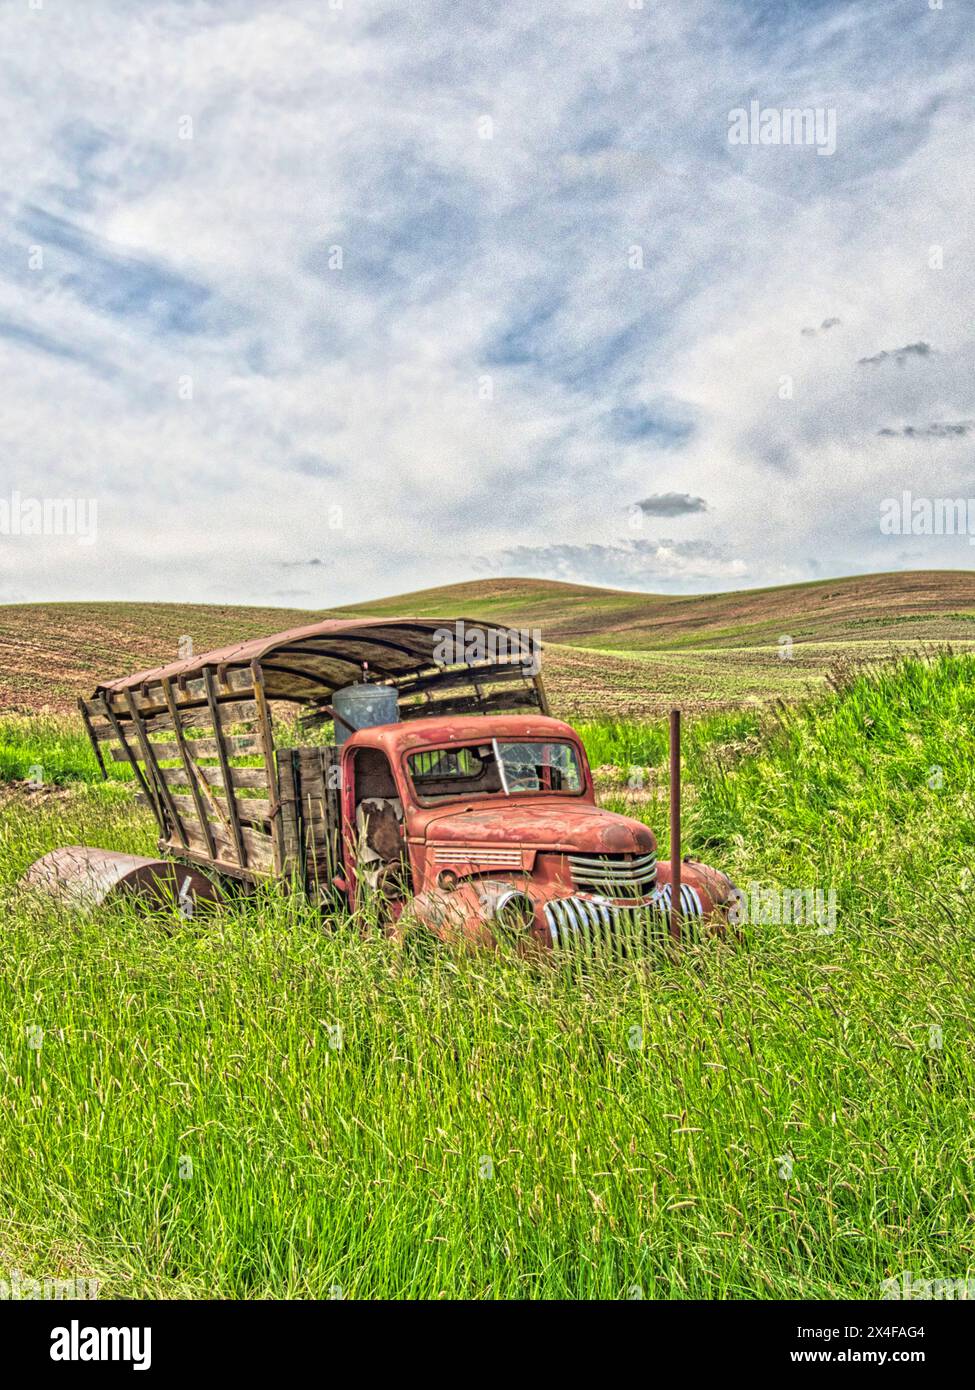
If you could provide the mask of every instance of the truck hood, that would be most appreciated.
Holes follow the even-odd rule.
[[[625,853],[644,854],[655,850],[656,844],[652,831],[640,822],[599,808],[587,802],[571,802],[546,799],[534,804],[513,800],[502,803],[441,812],[433,815],[426,825],[425,840],[430,845],[506,846],[594,854]]]

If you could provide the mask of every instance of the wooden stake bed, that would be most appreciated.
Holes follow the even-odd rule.
[[[160,851],[252,884],[273,876],[298,881],[317,898],[328,891],[342,857],[336,749],[326,747],[276,748],[271,702],[284,701],[324,720],[333,691],[359,679],[365,662],[373,679],[398,687],[400,719],[548,708],[530,637],[497,625],[472,620],[465,629],[483,639],[483,650],[501,650],[502,657],[441,665],[436,657],[445,633],[455,633],[458,620],[383,619],[363,622],[328,621],[215,651],[98,687],[93,698],[78,702],[101,768],[109,761],[126,762],[133,768],[139,802],[149,806],[158,822]]]
[[[203,679],[204,704],[196,692],[165,677],[157,685],[137,695],[132,689],[79,702],[100,756],[131,764],[139,787],[137,799],[152,810],[158,824],[160,851],[251,882],[285,871],[280,805],[270,712],[258,699],[227,699],[227,695],[254,694],[254,673],[238,674],[221,686],[216,672],[207,666]]]

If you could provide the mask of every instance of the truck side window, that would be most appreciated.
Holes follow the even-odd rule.
[[[361,749],[356,752],[354,761],[355,799],[357,805],[366,798],[399,799],[398,792],[388,759],[383,752],[373,749]]]

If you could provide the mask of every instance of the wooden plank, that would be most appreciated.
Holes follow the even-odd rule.
[[[300,808],[301,858],[306,889],[317,891],[320,885],[321,863],[325,856],[324,807],[324,775],[317,748],[299,748],[294,751],[297,773],[296,778],[300,796]]]
[[[298,782],[301,800],[299,821],[305,880],[309,889],[320,889],[323,884],[330,886],[332,877],[341,865],[340,791],[337,785],[331,785],[330,770],[339,764],[340,756],[336,747],[326,746],[294,750],[298,767]]]
[[[469,667],[403,681],[397,685],[400,697],[404,698],[430,690],[445,690],[459,687],[529,680],[522,663],[500,665],[496,663],[479,667]]]
[[[107,725],[93,726],[93,734],[95,738],[102,742],[115,738],[115,733],[110,724]]]
[[[195,704],[203,708],[209,708],[209,701],[206,678],[202,676],[189,679],[181,686],[178,677],[172,677],[175,698],[178,708]],[[147,694],[143,694],[141,685],[133,688],[136,705],[142,715],[166,712],[165,699],[159,679],[147,682]],[[218,700],[232,698],[239,695],[252,695],[250,671],[245,667],[228,670],[225,691],[215,695]],[[127,709],[126,691],[105,692],[106,710],[110,704],[116,713],[125,713]]]
[[[203,670],[207,699],[211,714],[218,750],[218,756],[224,776],[224,785],[227,791],[231,825],[240,867],[248,867],[247,854],[235,797],[233,793],[233,784],[227,751],[224,745],[224,736],[221,730],[213,672],[209,666]]]
[[[260,755],[261,745],[256,735],[224,736],[223,744],[229,757]],[[195,758],[203,757],[218,758],[220,746],[215,738],[188,739],[186,745],[189,752]],[[154,743],[154,749],[156,756],[160,761],[177,759],[180,755],[179,746],[175,743]],[[124,755],[118,758],[113,751],[113,757],[118,761],[124,760]]]
[[[504,691],[479,699],[475,696],[434,701],[409,705],[401,705],[399,713],[402,720],[424,717],[438,717],[467,714],[476,714],[538,708],[538,695],[533,685],[527,685],[524,694],[525,698],[513,701],[511,691]]]
[[[250,664],[255,698],[254,702],[258,717],[258,735],[261,740],[270,801],[271,827],[274,847],[275,869],[280,875],[284,871],[284,846],[280,797],[277,785],[273,727],[260,663],[255,660]]]
[[[83,722],[94,752],[103,779],[107,779],[107,773],[101,750],[99,746],[98,738],[86,705],[84,699],[79,699],[78,706],[81,713]]]
[[[253,826],[242,826],[242,835],[249,850],[253,852],[253,859],[249,858],[247,868],[273,867],[273,849],[271,835],[259,825]],[[211,859],[215,867],[226,868],[228,861],[224,854],[228,855],[230,864],[237,868],[235,839],[229,828],[210,822],[209,827],[215,842],[215,852]],[[189,847],[201,852],[206,849],[207,837],[201,823],[197,820],[191,799],[186,797],[186,825],[189,841]],[[164,837],[164,842],[174,854],[182,853],[183,847],[175,835]],[[140,793],[136,800],[143,804],[145,799]]]
[[[212,792],[207,781],[201,777],[197,781],[198,788],[208,808],[207,813],[208,817],[212,814],[213,818],[226,832],[228,836],[232,836],[232,826],[223,806],[217,799]],[[194,764],[194,769],[199,771],[198,765]]]
[[[147,734],[152,735],[170,732],[174,726],[173,716],[168,713],[150,714],[143,715],[139,710],[140,717],[143,721]],[[197,723],[202,723],[204,727],[209,728],[209,714],[204,708],[192,713],[187,711],[179,712],[178,716],[181,728],[190,727],[193,721]]]
[[[176,705],[171,680],[163,683],[164,699],[167,688],[174,704],[170,709],[168,702],[165,711],[155,714],[141,714],[148,735],[171,732],[178,722],[184,730],[197,727],[209,730],[211,721],[208,706],[196,705],[190,708],[180,708]],[[258,717],[256,702],[251,700],[233,702],[219,705],[221,729],[235,724],[255,723]]]
[[[293,749],[281,749],[277,756],[277,772],[284,855],[284,871],[286,875],[297,874],[303,881],[299,842],[299,818],[300,808],[297,804],[293,760]]]
[[[328,745],[320,749],[324,777],[325,791],[324,813],[330,871],[330,878],[339,871],[342,862],[341,845],[342,834],[341,811],[341,784],[340,780],[341,758],[340,750],[336,746]]]
[[[294,772],[291,755],[296,751],[290,747],[280,750],[278,757],[278,773],[279,795],[282,802],[293,802],[295,797]]]
[[[238,802],[238,814],[242,823],[260,826],[271,819],[271,802],[265,798],[251,798]],[[197,809],[193,798],[186,794],[172,794],[172,799],[178,808],[197,816]],[[226,798],[214,796],[213,801],[222,812],[228,812],[228,804]],[[223,824],[230,825],[229,816]]]
[[[197,847],[187,849],[171,844],[165,840],[159,840],[158,847],[160,852],[171,855],[179,862],[185,861],[216,872],[218,876],[230,877],[240,882],[254,884],[257,880],[269,876],[249,870],[241,870],[239,866],[219,861],[207,852]]]
[[[268,786],[268,779],[264,768],[243,768],[231,767],[234,789],[253,789],[266,790]],[[223,786],[223,771],[219,766],[211,764],[193,764],[193,772],[200,777],[210,786]],[[169,785],[193,785],[190,776],[183,766],[160,768],[161,774]]]
[[[218,705],[221,727],[225,729],[235,724],[242,723],[258,723],[260,719],[260,711],[257,698],[249,700],[232,702]]]
[[[319,747],[305,747],[297,749],[301,781],[301,793],[303,799],[310,794],[319,797],[324,797],[324,773]]]
[[[121,749],[112,749],[113,759],[128,761],[134,772],[136,779],[156,818],[161,834],[165,835],[167,829],[160,805],[154,793],[150,791],[149,785],[136,758],[129,746],[124,733],[113,711],[108,708],[106,715],[113,729]],[[118,757],[120,751],[122,756]]]
[[[217,842],[217,854],[211,857],[205,849],[205,842],[197,826],[190,824],[190,847],[186,850],[174,840],[160,840],[160,847],[179,857],[199,856],[199,861],[217,871],[252,882],[259,877],[264,879],[273,875],[273,851],[271,837],[249,827],[241,828],[247,850],[248,864],[244,869],[236,861],[234,837],[212,826]]]
[[[248,869],[273,872],[273,848],[271,836],[248,827],[242,827],[241,834],[246,850]],[[218,849],[231,855],[235,848],[235,837],[230,837],[224,832],[218,833],[217,832]]]
[[[131,690],[126,695],[132,722],[142,754],[146,772],[153,785],[161,796],[172,825],[176,831],[183,846],[188,845],[186,831],[172,795],[165,781],[161,776],[155,753],[147,735],[143,721],[136,707]]]
[[[320,750],[326,795],[329,811],[330,828],[336,833],[340,827],[341,813],[341,752],[336,745],[325,745]]]
[[[187,741],[177,711],[170,681],[166,678],[162,683],[165,698],[173,721],[176,739],[176,746],[179,750],[183,765],[183,771],[192,790],[198,818],[202,826],[207,849],[211,857],[215,856],[215,847],[208,821],[202,794],[197,783],[196,774],[190,755]],[[168,782],[170,773],[179,770],[175,769],[162,770],[163,782]],[[156,750],[157,758],[161,749],[167,745],[159,745]]]
[[[533,682],[539,707],[544,715],[550,716],[551,712],[547,694],[540,674],[536,674],[533,678]]]

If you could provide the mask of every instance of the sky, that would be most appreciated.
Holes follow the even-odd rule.
[[[888,498],[975,498],[974,210],[975,30],[971,0],[526,0],[518,5],[445,0],[6,0],[0,6],[0,602],[130,599],[325,607],[462,580],[521,575],[667,593],[739,589],[882,570],[975,567],[969,535],[890,534],[880,526]]]

